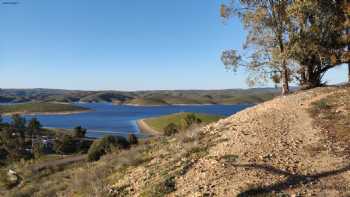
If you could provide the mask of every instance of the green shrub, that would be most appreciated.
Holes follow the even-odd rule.
[[[127,138],[129,143],[129,144],[133,145],[134,144],[138,144],[138,139],[136,135],[131,133],[129,133]]]
[[[317,109],[318,110],[326,110],[330,108],[330,107],[326,101],[325,100],[321,100],[319,101],[314,103],[314,105]]]
[[[185,117],[182,119],[180,125],[181,123],[181,128],[184,130],[188,129],[190,127],[195,124],[199,124],[202,123],[202,120],[199,118],[193,113],[189,114],[187,114],[186,117]]]
[[[173,123],[171,123],[167,125],[164,129],[164,135],[169,136],[171,136],[179,132],[179,129],[177,125]]]
[[[84,153],[84,154],[88,152],[89,149],[92,144],[92,141],[83,139],[84,140],[78,140],[76,146],[78,152],[83,153]]]
[[[111,152],[116,149],[125,149],[129,147],[129,142],[123,137],[117,137],[109,135],[107,136],[105,136],[101,139],[94,141],[90,148],[88,152],[88,160],[91,161],[96,161],[98,160],[104,155]]]
[[[175,177],[171,176],[167,177],[165,177],[162,181],[153,185],[148,186],[148,188],[142,192],[140,196],[145,197],[162,197],[175,191],[176,191],[176,188]]]
[[[200,124],[202,122],[201,119],[200,119],[193,113],[189,114],[185,117],[185,120],[189,126],[193,124]]]
[[[80,127],[82,126],[78,126],[74,128],[74,137],[77,138],[85,138],[85,137],[87,130],[87,129]]]

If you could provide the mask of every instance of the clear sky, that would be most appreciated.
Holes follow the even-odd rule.
[[[219,58],[222,50],[231,48],[240,49],[245,37],[241,24],[235,19],[228,24],[223,24],[219,16],[220,0],[102,0],[6,0],[6,2],[19,1],[17,5],[3,4],[4,0],[0,0],[0,77],[0,88],[50,88],[96,90],[134,90],[157,89],[205,89],[246,88],[246,73],[242,72],[234,74],[225,70]],[[345,67],[334,70],[328,75],[326,80],[332,83],[346,80]]]

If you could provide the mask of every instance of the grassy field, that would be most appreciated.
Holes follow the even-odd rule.
[[[175,113],[177,114],[173,114],[159,117],[153,118],[144,119],[144,122],[150,127],[157,131],[162,132],[166,126],[170,124],[170,123],[174,123],[176,125],[180,127],[181,121],[182,120],[189,114],[192,114],[190,113]],[[198,113],[194,113],[196,117],[200,119],[204,125],[205,124],[206,124],[217,121],[222,118],[223,118],[223,116],[213,115]]]
[[[5,113],[3,114],[12,113],[63,113],[76,112],[85,111],[89,109],[69,104],[50,103],[46,103],[36,102],[34,103],[15,104],[11,105],[0,105],[0,113]]]

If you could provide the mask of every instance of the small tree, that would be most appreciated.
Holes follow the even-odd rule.
[[[85,138],[85,137],[87,130],[87,129],[80,127],[82,126],[78,126],[74,128],[74,137],[77,138]]]
[[[12,130],[14,134],[19,136],[24,140],[26,128],[26,120],[25,118],[20,116],[19,114],[16,114],[12,116],[12,120],[10,124],[11,130]]]
[[[164,135],[169,136],[171,136],[179,132],[179,129],[177,125],[173,123],[171,123],[167,125],[164,129]]]
[[[11,160],[17,160],[27,156],[27,154],[25,150],[25,134],[24,134],[26,129],[25,124],[25,119],[19,115],[12,115],[12,120],[10,124],[2,127],[0,131],[0,145],[3,150],[5,150],[8,156]]]
[[[34,145],[33,142],[34,144],[34,137],[38,135],[39,131],[40,131],[42,126],[40,122],[36,119],[38,118],[32,118],[28,124],[26,131],[27,131],[27,135],[31,136],[32,150]]]
[[[127,137],[129,144],[133,144],[131,145],[135,144],[138,144],[138,139],[136,135],[131,133],[128,134],[128,139]]]
[[[39,122],[37,118],[32,118],[29,122],[27,127],[27,131],[28,135],[33,135],[34,133],[34,135],[38,133],[42,127],[41,123]]]
[[[25,145],[24,141],[21,135],[18,133],[16,131],[13,127],[7,126],[9,127],[6,127],[0,128],[0,148],[5,151],[7,156],[9,160],[15,161],[20,159],[27,155],[26,154],[25,150],[24,152]]]

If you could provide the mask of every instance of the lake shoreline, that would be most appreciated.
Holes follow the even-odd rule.
[[[2,113],[0,112],[1,115],[6,116],[10,116],[18,114],[21,115],[66,115],[77,114],[91,112],[95,110],[88,109],[88,110],[69,111],[59,112],[28,112],[24,111],[12,112]]]
[[[162,134],[158,131],[150,127],[145,121],[145,119],[140,119],[136,121],[136,123],[138,127],[140,132],[145,134],[153,136],[158,136]]]
[[[134,104],[114,104],[117,105],[134,106],[139,107],[154,107],[169,106],[202,106],[217,105],[225,105],[223,104],[166,104],[150,105]]]
[[[76,105],[86,109],[69,110],[71,109],[63,110],[65,109],[49,110],[52,112],[31,112],[34,110],[16,110],[16,113],[22,113],[25,118],[31,119],[34,114],[44,127],[57,128],[73,128],[80,125],[88,130],[87,136],[94,138],[100,138],[106,135],[118,135],[127,136],[128,133],[132,133],[147,137],[163,135],[163,128],[154,127],[147,119],[150,118],[159,117],[184,112],[202,113],[223,116],[228,116],[247,107],[244,105],[234,105],[230,106],[222,105],[201,105],[193,106],[189,105],[179,106],[145,107],[135,107],[124,105],[112,105],[108,103],[76,103]],[[11,122],[11,116],[4,116],[4,122]],[[35,111],[45,111],[45,109],[38,109]],[[5,113],[8,115],[15,113]],[[150,129],[148,125],[153,127],[150,127],[155,129]],[[142,119],[146,119],[143,122]]]

